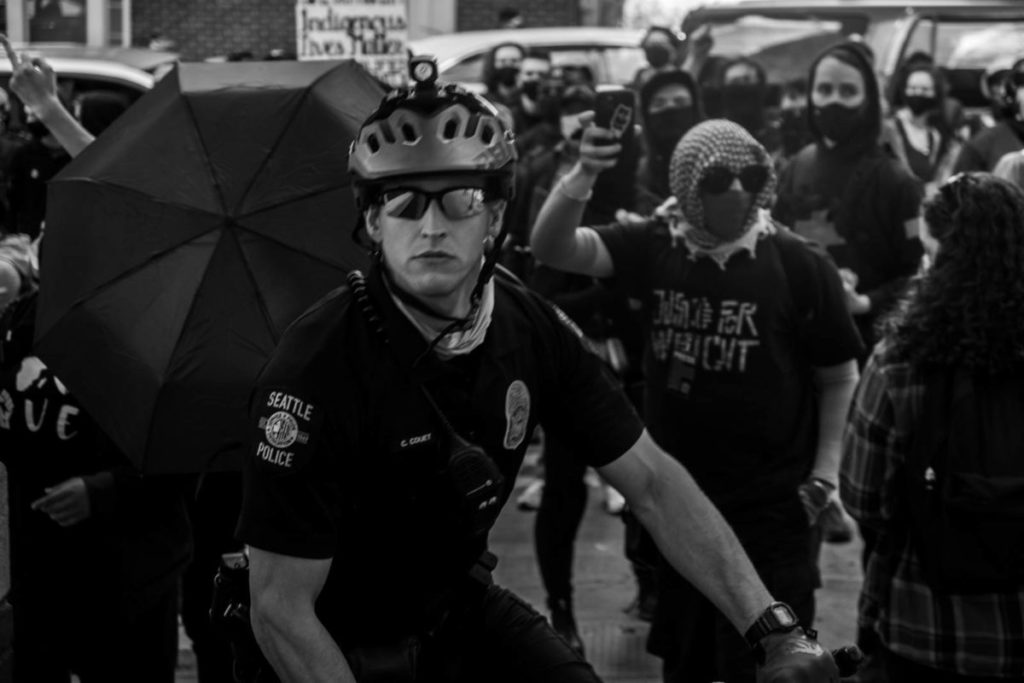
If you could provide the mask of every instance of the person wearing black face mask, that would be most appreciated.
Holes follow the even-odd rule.
[[[959,149],[956,139],[936,126],[934,121],[945,99],[945,82],[939,70],[928,66],[918,65],[904,69],[899,75],[893,97],[894,114],[886,123],[883,132],[883,140],[897,156],[926,186],[928,195],[952,174],[952,167]]]
[[[551,147],[560,140],[557,99],[551,78],[551,56],[547,51],[533,49],[529,51],[523,59],[517,75],[518,98],[512,107],[513,127],[516,137],[516,146],[521,158],[527,157],[535,149]]]
[[[870,349],[873,342],[874,323],[900,296],[910,276],[916,271],[922,251],[917,236],[917,219],[924,188],[905,166],[881,145],[881,95],[870,58],[858,43],[847,43],[825,50],[811,66],[809,81],[809,126],[816,140],[798,153],[783,170],[774,216],[794,231],[825,246],[842,271],[846,280],[849,306]]]
[[[684,71],[669,71],[653,75],[640,91],[640,99],[644,138],[646,150],[640,162],[637,175],[637,213],[648,216],[672,194],[669,185],[669,165],[674,148],[683,135],[704,118],[698,89],[692,77]]]
[[[487,87],[486,98],[511,109],[517,106],[519,95],[517,80],[526,52],[525,48],[518,43],[511,42],[498,45],[493,48],[486,62],[484,80]]]
[[[654,75],[660,72],[679,69],[680,48],[682,44],[679,38],[670,28],[663,26],[650,26],[641,42],[641,46],[644,51],[648,65],[640,68],[636,73],[630,86],[635,90],[640,90],[647,81]]]

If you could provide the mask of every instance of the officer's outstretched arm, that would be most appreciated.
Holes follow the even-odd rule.
[[[603,140],[613,140],[611,131],[593,126],[593,113],[586,113],[579,119],[585,130],[580,144],[580,160],[551,190],[539,213],[531,232],[530,243],[532,253],[537,260],[556,269],[602,278],[614,276],[614,266],[609,252],[597,233],[589,227],[578,227],[595,182],[600,172],[615,165],[615,156],[622,149],[619,144],[598,144]]]
[[[314,608],[316,600],[326,580],[332,561],[292,557],[250,547],[250,574],[251,620],[254,633],[262,651],[283,683],[308,682],[355,683],[355,679],[342,652],[317,617]]]
[[[746,634],[773,601],[731,528],[683,466],[660,449],[645,430],[634,446],[616,460],[600,469],[600,474],[622,493],[672,566],[715,604],[741,634]],[[813,632],[794,629],[787,632],[768,634],[759,640],[757,682],[762,683],[834,683],[839,680],[839,671],[831,655],[815,642]]]

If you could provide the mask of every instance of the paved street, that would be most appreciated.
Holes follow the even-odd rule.
[[[621,612],[632,600],[634,588],[629,566],[622,555],[623,526],[620,520],[602,511],[600,490],[591,487],[589,506],[576,546],[575,580],[577,616],[589,659],[605,681],[619,683],[654,683],[659,681],[659,661],[646,653],[644,646],[648,625]],[[860,583],[859,542],[843,546],[825,546],[822,561],[825,587],[818,593],[818,619],[816,625],[821,640],[828,648],[853,642],[856,599]],[[540,608],[544,605],[543,590],[533,554],[533,513],[520,511],[511,503],[504,512],[492,534],[492,548],[500,558],[496,574],[497,582],[515,591]],[[194,665],[183,633],[178,682],[195,681]]]

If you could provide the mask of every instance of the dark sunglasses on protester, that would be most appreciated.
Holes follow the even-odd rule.
[[[738,178],[744,191],[754,194],[759,193],[765,186],[769,177],[769,169],[759,165],[753,165],[742,168],[737,174],[727,167],[719,166],[714,166],[707,169],[703,174],[699,183],[699,189],[703,192],[709,194],[721,194],[729,190],[736,178]]]
[[[433,192],[411,187],[402,187],[383,191],[380,197],[383,212],[390,217],[416,221],[424,215],[432,201],[437,201],[444,215],[453,220],[460,220],[479,215],[484,212],[487,194],[483,188],[465,187],[448,188]]]

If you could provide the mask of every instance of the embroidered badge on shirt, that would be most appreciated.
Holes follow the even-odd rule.
[[[517,379],[510,384],[505,397],[506,431],[503,444],[506,449],[514,450],[522,444],[526,436],[530,412],[530,397],[528,388],[523,381]]]
[[[263,407],[256,426],[260,433],[257,440],[254,455],[262,469],[284,472],[293,471],[305,465],[311,453],[311,435],[316,433],[322,420],[319,408],[306,400],[281,390],[268,390],[263,393],[259,405]]]

